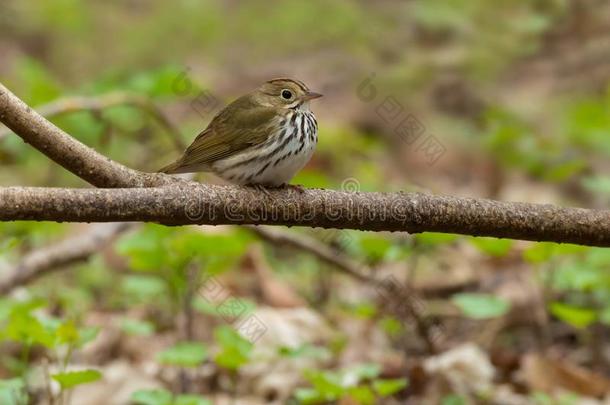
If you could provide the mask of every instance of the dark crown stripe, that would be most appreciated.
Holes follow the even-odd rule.
[[[298,80],[287,78],[278,78],[270,80],[269,79],[268,83],[285,82],[292,82],[296,84],[300,87],[302,91],[306,92],[309,90],[307,86],[302,82]]]

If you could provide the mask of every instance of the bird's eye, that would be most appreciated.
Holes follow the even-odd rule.
[[[281,91],[281,97],[287,100],[290,100],[292,97],[292,92],[289,90],[285,90],[287,89]]]

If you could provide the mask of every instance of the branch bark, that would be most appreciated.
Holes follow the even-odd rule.
[[[575,208],[563,208],[547,205],[430,195],[418,193],[354,193],[311,189],[301,192],[294,190],[272,190],[268,196],[256,190],[233,186],[215,186],[184,181],[163,187],[118,189],[73,189],[12,187],[0,189],[0,221],[27,220],[69,222],[109,222],[132,221],[158,222],[169,225],[206,224],[258,224],[299,226],[376,231],[401,231],[413,233],[428,231],[540,241],[562,242],[596,246],[610,246],[610,211]]]

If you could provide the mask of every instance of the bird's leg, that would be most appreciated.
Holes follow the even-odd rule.
[[[271,195],[267,188],[263,185],[259,184],[248,184],[247,187],[250,187],[255,189],[264,193],[265,195],[270,197]]]
[[[292,189],[296,191],[301,194],[302,194],[305,192],[305,188],[301,185],[293,185],[285,183],[283,184],[282,184],[281,188],[288,189]]]

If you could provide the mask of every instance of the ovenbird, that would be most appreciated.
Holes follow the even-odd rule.
[[[159,171],[170,174],[209,171],[228,181],[236,184],[269,187],[287,186],[292,177],[305,166],[311,157],[317,142],[317,122],[309,106],[310,100],[321,97],[321,94],[310,91],[304,83],[293,79],[281,78],[267,81],[254,91],[233,101],[215,116],[205,130],[201,132],[178,160]]]

